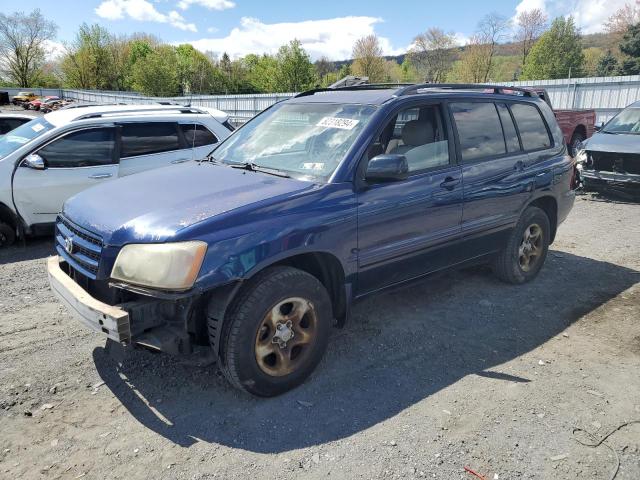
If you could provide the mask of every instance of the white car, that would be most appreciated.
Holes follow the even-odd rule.
[[[214,109],[173,105],[81,105],[58,110],[36,118],[0,137],[0,247],[11,244],[17,236],[45,234],[53,231],[53,224],[65,200],[84,189],[109,180],[147,170],[206,157],[216,144],[230,135],[233,130],[225,113]],[[106,208],[113,199],[104,199]]]

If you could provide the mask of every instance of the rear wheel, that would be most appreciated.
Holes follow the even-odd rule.
[[[14,243],[16,237],[14,229],[6,223],[0,222],[0,248],[8,246]]]
[[[289,267],[275,267],[265,270],[250,281],[230,307],[222,332],[220,358],[221,367],[227,379],[236,387],[258,396],[276,396],[301,384],[312,372],[320,361],[327,346],[331,325],[331,303],[326,289],[315,277],[303,271]]]
[[[504,249],[499,253],[494,262],[494,271],[499,278],[507,283],[518,284],[526,283],[536,277],[545,261],[550,240],[550,223],[548,217],[544,211],[536,207],[527,207],[510,236]]]

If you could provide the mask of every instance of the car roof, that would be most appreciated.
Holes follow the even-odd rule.
[[[73,104],[73,105],[49,113],[44,116],[47,121],[56,126],[64,125],[77,120],[93,118],[99,118],[105,116],[112,120],[118,119],[120,116],[124,118],[131,118],[136,114],[142,114],[151,117],[156,116],[165,117],[185,113],[189,113],[195,115],[209,115],[221,123],[229,119],[226,113],[219,110],[207,107],[189,107],[178,105],[140,104],[97,105],[85,104]]]
[[[529,100],[539,100],[537,93],[533,90],[515,87],[495,85],[457,84],[401,84],[397,85],[381,84],[346,87],[316,89],[301,93],[286,102],[289,103],[339,103],[360,104],[381,105],[393,99],[410,95],[433,96],[457,96],[486,98],[487,95],[495,95],[503,98]]]

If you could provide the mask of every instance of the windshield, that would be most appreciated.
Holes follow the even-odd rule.
[[[627,108],[616,116],[607,124],[603,130],[604,132],[613,133],[640,134],[640,108]]]
[[[309,104],[286,104],[276,105],[236,132],[218,148],[213,153],[214,159],[231,165],[240,164],[252,164],[253,166],[279,170],[294,177],[308,178],[319,181],[326,181],[338,166],[376,109],[367,105],[307,103]]]
[[[0,158],[3,158],[10,154],[27,143],[49,131],[55,127],[43,118],[36,118],[11,131],[0,138]]]

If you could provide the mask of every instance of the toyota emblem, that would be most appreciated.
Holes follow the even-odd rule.
[[[73,239],[70,237],[69,237],[65,239],[65,249],[67,253],[72,254],[73,252]]]

